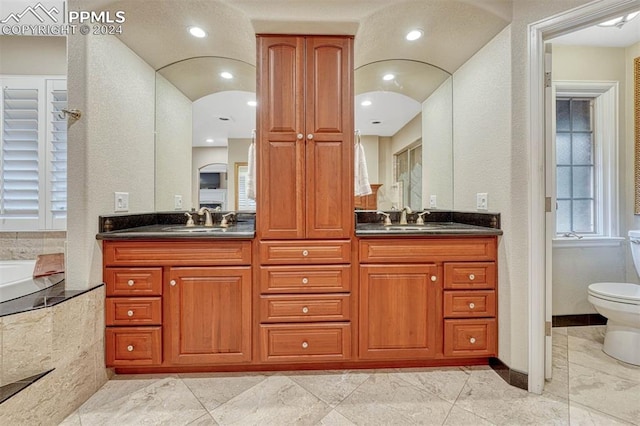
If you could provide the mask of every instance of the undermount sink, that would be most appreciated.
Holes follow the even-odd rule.
[[[204,233],[225,232],[228,228],[216,227],[203,227],[199,226],[195,227],[189,227],[182,225],[176,226],[171,226],[163,228],[162,231],[171,232],[177,232],[200,233]]]

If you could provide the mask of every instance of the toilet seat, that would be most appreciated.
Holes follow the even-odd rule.
[[[640,285],[630,283],[608,282],[601,282],[599,283],[595,283],[588,286],[588,291],[591,296],[614,302],[637,305],[640,305]]]

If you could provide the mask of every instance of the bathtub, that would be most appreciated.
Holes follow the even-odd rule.
[[[33,279],[32,276],[36,260],[9,260],[7,261],[0,261],[0,303],[36,292],[42,290],[55,284],[55,281],[48,279]]]

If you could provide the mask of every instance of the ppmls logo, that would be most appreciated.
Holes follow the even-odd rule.
[[[33,6],[29,5],[21,13],[11,13],[5,18],[0,21],[1,24],[20,24],[24,17],[33,17],[42,24],[46,22],[53,23],[59,23],[58,16],[60,14],[60,10],[54,6],[48,9],[40,2]]]

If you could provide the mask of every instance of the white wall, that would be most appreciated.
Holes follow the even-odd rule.
[[[182,195],[183,209],[188,209],[192,204],[192,157],[192,102],[172,84],[158,73],[156,79],[156,128],[155,132],[156,153],[155,176],[155,211],[169,211],[175,209],[174,195]]]
[[[0,74],[33,75],[67,75],[67,68],[66,37],[18,36],[6,36],[0,36]]]
[[[69,37],[69,59],[68,78],[69,108],[79,108],[83,114],[80,120],[70,125],[68,133],[68,254],[66,282],[69,288],[85,288],[102,282],[102,260],[101,245],[94,239],[98,229],[98,215],[114,213],[114,191],[129,192],[129,213],[154,211],[154,157],[155,71],[114,36],[79,35]]]
[[[192,152],[192,201],[193,205],[190,207],[198,208],[199,198],[199,169],[209,164],[218,163],[228,164],[228,151],[227,147],[193,147]],[[187,209],[191,206],[184,206]],[[226,172],[230,172],[228,168]]]
[[[625,277],[625,261],[627,245],[584,248],[576,247],[553,247],[553,279],[553,315],[566,315],[596,313],[595,308],[587,301],[587,288],[590,283],[601,281],[623,281]],[[627,91],[625,81],[625,50],[621,48],[612,48],[581,46],[570,46],[553,44],[552,77],[554,81],[619,81],[619,124],[618,139],[620,151],[619,167],[620,213],[616,219],[620,221],[624,216],[625,205],[631,206],[624,197],[625,191],[624,155],[628,141],[625,134],[626,122],[624,110]]]
[[[524,233],[523,224],[513,221],[512,159],[511,106],[506,100],[512,96],[511,67],[511,28],[507,27],[453,74],[454,160],[454,209],[465,211],[475,211],[476,192],[488,192],[489,210],[501,213],[503,236],[499,241],[498,265],[499,323],[499,358],[512,368],[527,371],[527,353],[518,353],[518,349],[526,345],[527,317],[522,313],[526,311],[526,272],[511,268],[517,255],[523,256],[522,252],[515,252],[510,248],[515,236]]]
[[[431,194],[436,196],[436,207],[443,209],[453,207],[453,133],[452,112],[453,104],[452,93],[453,79],[449,78],[422,104],[423,181],[422,192],[423,208],[428,208]]]

